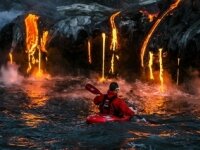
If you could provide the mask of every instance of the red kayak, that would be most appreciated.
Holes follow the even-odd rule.
[[[93,114],[95,115],[91,115],[87,117],[86,122],[90,124],[93,123],[99,123],[114,122],[125,122],[130,120],[130,117],[129,116],[125,116],[121,118],[111,115]]]

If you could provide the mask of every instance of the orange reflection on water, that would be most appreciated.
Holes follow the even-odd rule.
[[[45,81],[41,80],[37,81],[34,81],[30,83],[28,83],[24,85],[24,89],[26,93],[30,100],[29,107],[31,108],[36,107],[40,107],[44,106],[49,98],[48,94],[49,90],[47,86],[45,86]]]
[[[45,86],[45,80],[37,81],[34,80],[34,81],[29,82],[23,85],[23,89],[24,89],[28,97],[29,101],[28,108],[36,108],[41,107],[45,105],[49,98],[48,93],[50,89],[48,89],[48,86]],[[47,121],[45,117],[39,114],[32,113],[28,112],[22,112],[21,114],[21,118],[25,123],[25,125],[31,127],[35,128],[36,127],[40,124]]]
[[[129,142],[134,141],[140,139],[146,138],[152,136],[152,132],[150,131],[151,132],[145,131],[139,131],[135,130],[133,131],[129,131],[130,134],[133,134],[134,137],[132,138],[130,138],[126,141]],[[174,136],[178,133],[175,132],[167,131],[163,131],[156,133],[155,137],[156,136],[159,137],[169,137]]]
[[[35,147],[36,145],[36,143],[30,138],[23,137],[19,136],[14,136],[10,138],[9,137],[8,144],[10,146],[15,146],[19,147],[23,148],[28,147]],[[21,148],[17,148],[19,149]]]
[[[28,113],[22,112],[24,113],[21,113],[22,116],[21,117],[23,121],[24,121],[26,126],[33,127],[34,128],[41,124],[42,123],[47,122],[45,117],[43,117],[43,116],[38,114]]]
[[[151,135],[151,133],[144,132],[140,131],[130,131],[130,133],[134,134],[134,135],[142,137],[146,137]]]
[[[162,137],[170,137],[176,135],[176,133],[174,132],[164,131],[160,133],[159,136]]]
[[[145,99],[144,104],[144,112],[147,114],[152,114],[154,113],[161,114],[165,113],[161,110],[163,110],[165,106],[164,105],[165,100],[164,97],[160,96],[156,96],[152,97],[147,97],[149,98]]]

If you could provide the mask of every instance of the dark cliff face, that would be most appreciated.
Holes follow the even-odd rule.
[[[57,6],[72,5],[70,4],[80,3],[85,4],[96,3],[107,6],[114,8],[120,8],[124,5],[129,4],[138,4],[139,0],[132,1],[130,0],[66,0],[44,0],[46,1],[36,0],[23,1],[13,0],[0,0],[1,6],[0,4],[0,9],[3,10],[9,10],[14,8],[15,9],[26,9],[28,10],[33,9],[37,9],[37,7],[52,7],[52,8]],[[151,4],[151,3],[156,1],[154,0],[149,0],[147,1],[149,2],[145,3],[142,0],[142,4]]]
[[[57,0],[53,2],[49,1],[44,5],[38,1],[21,2],[13,1],[10,4],[9,1],[4,1],[0,8],[12,11],[12,8],[20,8],[24,11],[18,17],[7,22],[5,26],[1,28],[0,34],[1,60],[1,65],[7,61],[7,55],[10,49],[13,49],[16,61],[20,66],[22,72],[25,72],[27,57],[25,52],[25,34],[24,19],[28,13],[33,13],[40,16],[38,24],[41,36],[43,30],[48,30],[50,35],[47,45],[48,53],[48,62],[46,65],[47,70],[52,73],[69,73],[82,71],[85,72],[92,71],[101,72],[102,48],[102,42],[101,33],[105,32],[107,36],[106,41],[106,70],[109,70],[112,53],[109,49],[111,40],[112,33],[109,18],[114,12],[121,11],[120,15],[115,20],[118,30],[119,42],[120,46],[116,54],[120,56],[119,62],[116,59],[116,74],[127,76],[136,75],[140,75],[140,51],[143,40],[156,19],[152,22],[149,22],[148,17],[140,12],[140,10],[146,10],[151,13],[160,12],[160,16],[170,5],[172,1],[158,1],[156,4],[153,0],[129,2],[128,0],[124,1],[118,1],[114,4],[112,0],[108,2],[102,1],[98,3],[105,4],[108,6],[101,5],[87,1],[82,2],[91,4],[75,4],[75,0],[70,6],[67,2]],[[164,61],[164,68],[171,74],[174,79],[176,78],[177,63],[177,59],[181,58],[180,67],[182,72],[182,76],[186,75],[189,68],[200,68],[199,64],[200,46],[199,47],[200,33],[200,4],[198,0],[184,0],[177,9],[165,17],[154,33],[148,45],[144,58],[146,68],[148,64],[148,50],[153,51],[156,56],[158,52],[158,48],[163,48],[165,54]],[[88,64],[87,43],[89,38],[91,42],[93,64]],[[107,76],[110,71],[106,71]]]
[[[169,71],[173,78],[176,78],[176,73],[178,62],[178,58],[180,58],[180,65],[181,77],[188,76],[191,69],[193,70],[197,69],[198,71],[200,67],[200,46],[199,48],[200,34],[199,30],[200,28],[200,4],[198,0],[188,1],[190,0],[184,0],[186,1],[182,1],[178,9],[177,9],[170,15],[164,20],[155,33],[153,39],[150,43],[149,46],[150,50],[154,51],[160,47],[164,47],[163,48],[167,53],[167,55],[165,59],[166,63],[166,69]]]

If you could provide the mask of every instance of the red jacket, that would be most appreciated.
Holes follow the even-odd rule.
[[[111,91],[108,91],[107,94],[98,96],[97,95],[94,99],[94,103],[99,106],[100,113],[104,114],[108,114],[117,116],[119,117],[128,116],[132,117],[134,114],[134,113],[127,105],[124,100],[121,99],[117,97],[117,94]],[[105,105],[105,99],[109,99],[110,101],[109,109],[105,109],[104,103]]]

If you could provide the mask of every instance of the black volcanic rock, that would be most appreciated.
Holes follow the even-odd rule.
[[[40,37],[43,30],[49,30],[49,38],[47,47],[49,60],[47,66],[47,70],[51,70],[51,72],[70,72],[84,70],[91,70],[99,72],[101,70],[102,42],[101,32],[106,32],[106,64],[108,71],[112,54],[109,50],[112,33],[109,18],[114,12],[121,11],[120,15],[115,18],[116,27],[118,28],[119,43],[120,45],[116,55],[120,56],[120,61],[117,62],[117,74],[125,75],[129,72],[136,74],[140,74],[140,50],[144,39],[154,22],[149,22],[148,16],[140,13],[140,10],[146,10],[151,13],[160,13],[160,15],[168,8],[173,1],[159,0],[161,1],[150,0],[146,1],[140,0],[132,2],[128,0],[111,1],[91,1],[87,0],[83,1],[69,1],[55,0],[57,1],[48,0],[47,2],[33,1],[22,2],[16,1],[3,1],[0,9],[4,12],[7,10],[12,13],[14,8],[23,8],[19,15],[14,15],[7,21],[1,21],[6,25],[0,32],[0,39],[1,57],[7,59],[1,59],[1,64],[7,61],[9,50],[13,50],[16,55],[21,55],[16,59],[18,64],[25,64],[26,60],[21,58],[26,57],[25,50],[25,34],[24,19],[29,12],[40,16],[38,24]],[[158,48],[163,47],[165,53],[167,54],[164,59],[164,69],[170,72],[175,80],[177,65],[177,59],[181,58],[180,68],[182,69],[182,73],[187,72],[187,68],[193,67],[198,69],[200,62],[199,54],[200,50],[199,41],[200,37],[200,4],[199,0],[185,0],[181,2],[179,7],[162,20],[161,24],[159,25],[148,44],[147,50],[145,56],[145,65],[147,68],[148,60],[148,50],[152,50],[156,56],[158,52]],[[87,43],[90,38],[92,48],[93,64],[88,64]],[[106,75],[110,74],[107,70]]]

